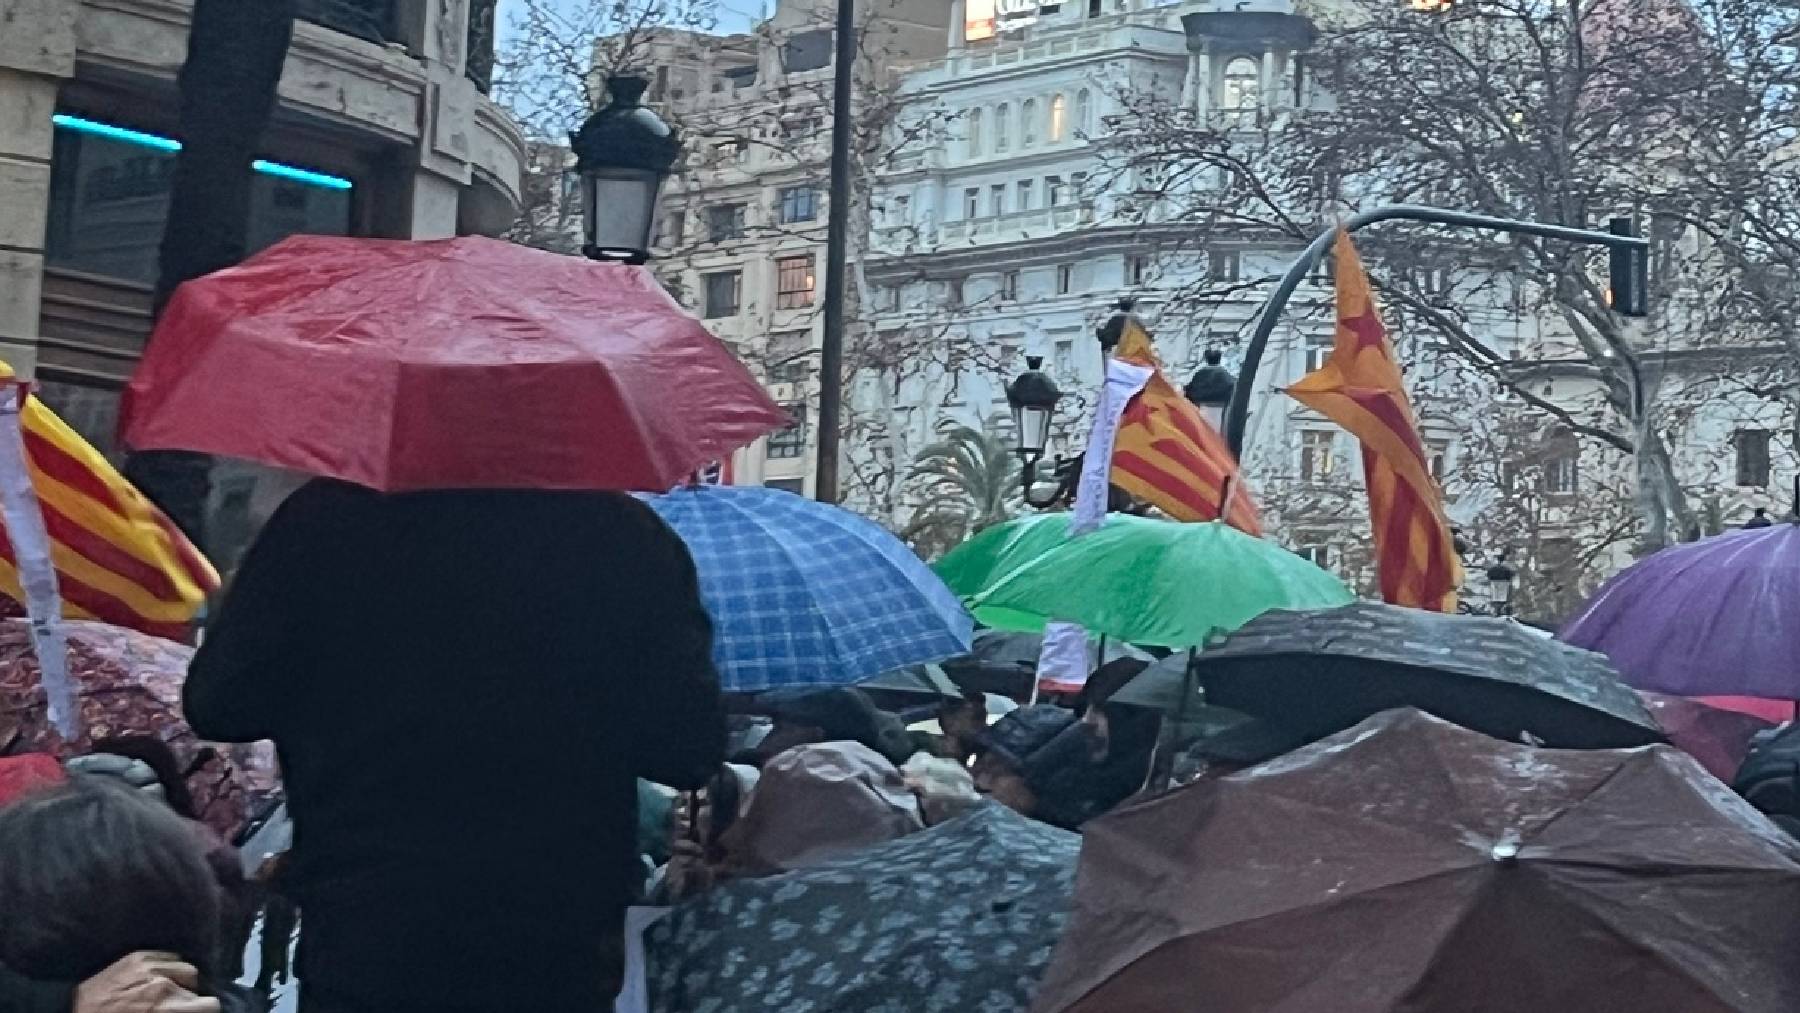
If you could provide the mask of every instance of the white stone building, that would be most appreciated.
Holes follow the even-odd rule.
[[[803,0],[782,3],[751,33],[724,37],[668,32],[651,44],[652,86],[646,99],[683,131],[687,165],[665,194],[654,265],[671,289],[762,376],[774,397],[793,414],[796,425],[740,451],[729,464],[730,480],[811,494],[816,467],[817,369],[822,320],[833,62],[832,5]],[[860,161],[873,165],[885,158],[883,123],[892,110],[890,81],[897,69],[944,51],[946,10],[934,0],[878,0],[860,6],[858,127],[855,142]],[[860,261],[866,229],[866,200],[852,202],[851,259]]]

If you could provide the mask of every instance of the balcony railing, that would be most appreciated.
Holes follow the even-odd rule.
[[[1077,203],[944,223],[942,229],[944,242],[972,240],[1006,241],[1019,238],[1037,238],[1094,223],[1093,205],[1086,203]]]

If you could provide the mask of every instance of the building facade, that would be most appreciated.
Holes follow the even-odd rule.
[[[185,57],[190,5],[182,0],[10,0],[0,38],[0,356],[21,375],[34,378],[42,397],[97,446],[113,454],[119,393],[150,331],[150,301],[178,143],[175,77]],[[427,239],[504,230],[518,213],[525,143],[515,123],[484,95],[492,56],[492,3],[468,0],[413,4],[396,0],[300,4],[310,19],[297,23],[256,175],[248,239],[252,252],[295,232]],[[241,476],[225,471],[216,494],[237,503],[253,494]]]

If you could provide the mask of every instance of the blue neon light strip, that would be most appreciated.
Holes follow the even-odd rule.
[[[55,126],[121,142],[173,153],[181,150],[181,143],[173,139],[65,114],[55,114],[52,118]],[[258,159],[251,164],[255,171],[304,184],[338,190],[349,190],[354,187],[351,180],[266,160]]]

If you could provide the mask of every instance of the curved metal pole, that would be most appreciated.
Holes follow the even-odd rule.
[[[1340,227],[1349,234],[1376,223],[1395,220],[1420,221],[1490,231],[1516,233],[1618,249],[1648,250],[1649,242],[1644,238],[1535,222],[1506,219],[1416,205],[1392,205],[1364,211],[1319,234],[1288,268],[1277,287],[1259,310],[1256,325],[1246,349],[1224,422],[1228,444],[1234,456],[1241,461],[1251,392],[1261,359],[1278,318],[1295,290],[1331,244]]]

